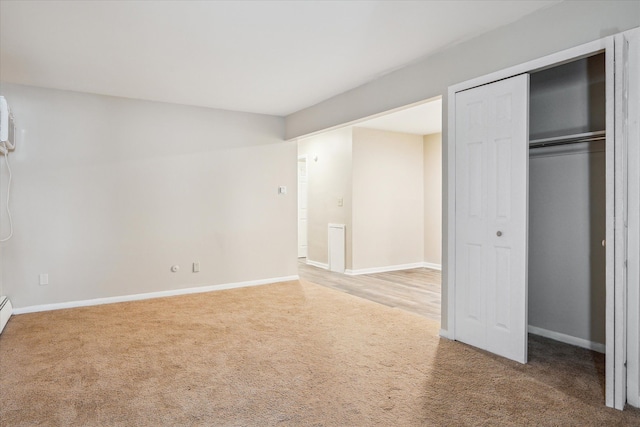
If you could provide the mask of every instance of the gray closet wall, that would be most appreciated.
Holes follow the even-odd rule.
[[[601,344],[605,344],[605,248],[601,245],[605,235],[605,148],[604,141],[530,149],[529,192],[529,325]],[[605,72],[604,53],[530,74],[530,140],[605,130]]]

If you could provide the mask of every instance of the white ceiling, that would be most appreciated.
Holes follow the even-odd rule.
[[[442,128],[442,100],[439,98],[419,105],[383,115],[379,117],[357,123],[353,126],[420,135],[424,135],[436,133],[440,133]]]
[[[0,1],[0,79],[7,82],[117,96],[278,115],[286,115],[341,93],[453,44],[514,21],[536,10],[552,5],[558,1],[236,1],[46,1]]]

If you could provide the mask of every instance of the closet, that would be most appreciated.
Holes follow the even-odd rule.
[[[633,29],[448,87],[447,189],[447,246],[446,277],[447,324],[441,335],[526,364],[528,332],[605,353],[605,387],[606,405],[622,409],[627,402],[640,406],[640,305],[638,207],[640,179],[640,71],[640,29]]]
[[[605,54],[601,53],[530,74],[529,106],[528,302],[529,332],[605,353],[606,281],[605,238],[606,234],[605,135],[606,127]]]

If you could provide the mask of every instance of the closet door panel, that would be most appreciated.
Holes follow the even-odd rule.
[[[501,139],[496,142],[496,184],[497,188],[495,212],[496,220],[509,221],[511,217],[511,208],[510,200],[511,190],[511,173],[512,153],[511,146],[512,142],[510,138]]]
[[[483,335],[482,330],[484,323],[484,304],[482,303],[484,296],[481,292],[482,286],[478,283],[484,275],[483,270],[483,250],[482,245],[476,244],[466,244],[466,260],[468,267],[466,281],[477,286],[470,286],[468,292],[462,296],[464,299],[464,310],[461,314],[463,320],[466,324],[466,330],[469,332],[467,340],[476,343],[481,344]]]
[[[510,317],[511,295],[511,265],[510,261],[512,257],[511,252],[509,248],[502,248],[498,247],[495,251],[495,260],[496,282],[494,301],[496,307],[493,313],[495,313],[490,326],[495,329],[502,330],[508,333],[512,330],[513,323]]]
[[[455,323],[456,339],[508,358],[526,363],[527,326],[526,281],[526,241],[528,138],[528,75],[522,75],[462,92],[456,94],[456,268]]]
[[[460,270],[462,282],[469,284],[465,293],[457,293],[457,323],[463,326],[456,332],[459,340],[481,348],[485,348],[485,291],[485,247],[484,243],[486,223],[486,199],[485,195],[486,169],[486,121],[487,117],[485,104],[482,99],[472,98],[465,104],[464,112],[460,119],[460,129],[461,137],[464,141],[464,148],[458,151],[457,161],[465,165],[465,169],[460,171],[459,179],[462,184],[457,195],[458,206],[456,213],[461,228],[458,236],[465,236],[456,243],[459,262],[467,267]]]

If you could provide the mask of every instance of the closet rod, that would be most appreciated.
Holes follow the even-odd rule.
[[[531,149],[545,147],[578,143],[599,141],[605,139],[606,133],[605,131],[593,131],[595,132],[590,132],[549,138],[530,140],[529,147]]]

